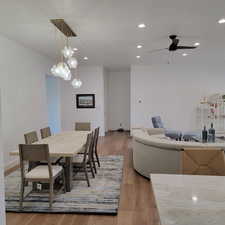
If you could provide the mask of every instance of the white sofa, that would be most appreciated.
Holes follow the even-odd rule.
[[[133,160],[133,165],[135,170],[142,175],[148,178],[150,173],[157,173],[176,174],[180,173],[180,161],[181,149],[191,147],[194,148],[214,148],[216,147],[225,149],[225,142],[221,143],[206,143],[194,142],[176,141],[169,138],[165,137],[163,129],[159,129],[155,128],[151,129],[143,129],[134,129],[132,130]]]

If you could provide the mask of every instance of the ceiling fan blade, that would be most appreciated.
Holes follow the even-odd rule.
[[[198,47],[192,46],[177,46],[177,49],[194,49]]]
[[[168,50],[168,48],[161,48],[163,49],[158,49],[147,51],[147,52],[151,54],[152,53],[161,51]]]

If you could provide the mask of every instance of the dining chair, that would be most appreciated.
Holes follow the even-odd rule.
[[[95,129],[94,138],[94,152],[93,150],[94,154],[94,158],[97,158],[95,159],[94,160],[94,165],[96,161],[98,165],[99,168],[100,166],[100,162],[98,154],[98,145],[99,133],[100,127],[98,127]]]
[[[49,154],[49,148],[47,144],[42,144],[38,145],[34,144],[20,144],[19,147],[20,162],[21,174],[21,179],[20,202],[20,209],[22,209],[24,200],[24,190],[27,182],[36,182],[49,183],[49,205],[50,209],[52,207],[54,191],[54,182],[57,177],[62,176],[63,182],[63,187],[65,192],[65,182],[64,171],[62,166],[55,165],[51,165]],[[25,162],[29,161],[35,162],[44,161],[48,164],[46,165],[39,165],[33,168],[29,171],[25,171]],[[26,195],[27,197],[31,192]]]
[[[189,148],[187,148],[182,151],[181,156],[181,173],[185,174],[200,175],[219,175],[224,176],[225,174],[225,165],[224,150],[215,148],[215,149]]]
[[[97,147],[98,143],[99,131],[100,128],[99,127],[95,129],[94,132],[92,150],[92,154],[93,168],[96,174],[97,172],[97,168],[95,163],[97,162],[97,163],[100,168],[100,161],[98,156]],[[85,149],[85,145],[83,148],[78,154],[84,154]]]
[[[88,133],[87,140],[85,146],[84,152],[81,159],[77,157],[74,158],[73,165],[73,170],[75,174],[80,172],[84,172],[85,176],[88,186],[89,188],[90,184],[89,178],[88,176],[88,172],[91,172],[94,179],[95,177],[93,167],[93,145],[94,143],[93,132],[89,134]]]
[[[38,139],[37,132],[35,131],[34,131],[24,134],[25,142],[25,144],[33,144],[33,143],[38,141]]]
[[[46,127],[41,129],[40,128],[41,138],[44,139],[51,136],[51,131],[50,127]],[[51,163],[55,165],[58,164],[59,164],[59,162],[64,158],[62,157],[51,157]]]
[[[38,141],[38,136],[36,131],[31,131],[31,132],[24,134],[25,142],[25,144],[32,144]],[[28,171],[29,171],[33,168],[40,164],[41,164],[41,162],[37,162],[29,161]]]
[[[48,137],[51,136],[51,132],[50,127],[46,127],[41,129],[40,130],[42,140],[43,139]]]
[[[91,123],[89,122],[75,122],[75,131],[90,131],[91,129]]]

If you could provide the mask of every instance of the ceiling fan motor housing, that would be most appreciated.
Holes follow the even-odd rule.
[[[179,39],[177,39],[177,35],[170,35],[169,37],[172,41],[172,43],[169,47],[169,51],[176,51],[177,50],[178,42],[179,44]]]

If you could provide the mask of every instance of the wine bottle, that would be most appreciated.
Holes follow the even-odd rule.
[[[207,142],[208,134],[207,129],[206,131],[206,126],[204,126],[204,129],[202,131],[202,140],[203,142]]]
[[[211,141],[214,142],[215,142],[215,129],[213,127],[213,123],[211,123],[211,127],[208,132],[209,132],[209,134],[211,137]]]

